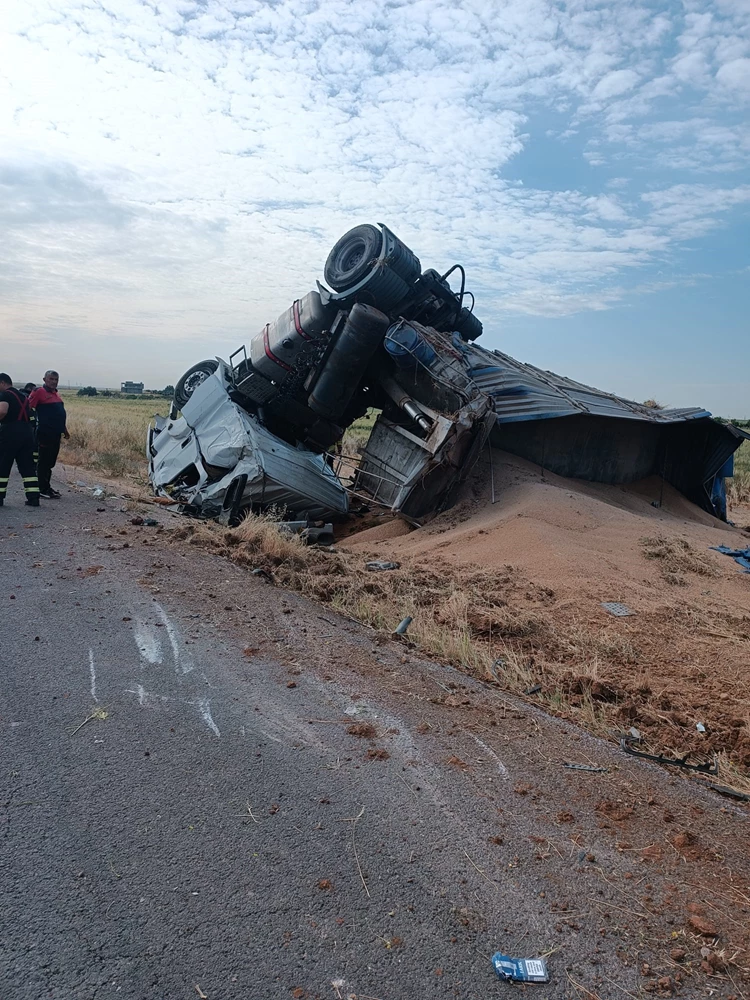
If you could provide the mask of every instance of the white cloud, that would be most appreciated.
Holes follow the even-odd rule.
[[[467,266],[482,319],[516,310],[550,315],[604,308],[626,296],[624,277],[678,256],[680,243],[713,231],[746,202],[742,180],[749,140],[746,121],[736,112],[750,36],[741,0],[694,0],[691,10],[654,11],[645,1],[592,5],[580,0],[562,7],[546,0],[357,0],[234,0],[181,0],[156,6],[129,0],[11,0],[5,15],[9,36],[0,70],[0,154],[3,159],[1,318],[12,335],[101,338],[102,351],[136,336],[167,344],[164,364],[191,363],[198,342],[234,347],[318,279],[330,244],[352,223],[369,220],[389,223],[429,265],[446,268],[458,258]],[[560,157],[575,164],[582,178],[541,189],[509,182],[509,171],[546,131],[560,138]],[[555,162],[543,164],[554,179]],[[614,161],[617,177],[604,172]]]
[[[633,89],[637,83],[639,78],[637,73],[629,69],[611,71],[599,81],[592,91],[593,100],[604,101],[622,94]]]
[[[716,77],[720,84],[732,90],[741,92],[743,94],[750,96],[750,58],[744,57],[731,60],[723,64],[717,72]]]

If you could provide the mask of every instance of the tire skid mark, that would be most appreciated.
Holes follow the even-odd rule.
[[[98,702],[98,698],[96,692],[96,676],[94,655],[93,650],[89,647],[89,662],[90,684],[90,690],[93,701]]]
[[[470,734],[477,744],[481,747],[493,758],[497,765],[499,773],[502,777],[507,779],[509,776],[507,769],[495,751],[474,734],[470,732]]]
[[[149,701],[156,701],[164,703],[169,702],[197,709],[203,721],[211,732],[217,737],[221,736],[220,730],[212,716],[209,698],[192,699],[169,696],[147,691],[142,684],[137,684],[132,688],[125,689],[125,693],[132,694],[138,697],[139,705],[143,707],[149,707]]]
[[[210,707],[210,700],[206,698],[202,698],[195,702],[189,703],[197,706],[204,721],[208,727],[217,737],[221,736],[220,730],[212,718]]]
[[[148,624],[140,620],[137,620],[134,629],[134,638],[142,660],[146,662],[142,666],[146,664],[153,666],[161,664],[163,660],[163,653],[160,639]]]
[[[189,657],[185,657],[181,654],[180,647],[180,638],[179,633],[164,609],[157,601],[155,605],[157,613],[163,624],[168,636],[172,650],[174,662],[175,672],[179,674],[185,674],[193,671],[193,664]]]

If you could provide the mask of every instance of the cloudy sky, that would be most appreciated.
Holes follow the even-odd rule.
[[[112,385],[127,378],[162,387],[200,358],[228,354],[315,284],[333,241],[357,222],[385,222],[431,267],[465,264],[488,346],[607,390],[675,405],[699,404],[725,415],[750,417],[750,0],[572,0],[566,3],[541,0],[4,0],[0,41],[0,366],[24,381],[52,365],[70,382]]]

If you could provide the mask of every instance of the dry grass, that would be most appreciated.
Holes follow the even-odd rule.
[[[729,502],[731,506],[750,503],[750,441],[745,441],[735,454],[734,478],[727,480]]]
[[[166,416],[171,401],[152,397],[132,400],[101,397],[79,397],[75,394],[63,393],[71,439],[61,442],[60,461],[100,472],[109,477],[135,476],[144,481],[146,477],[146,433],[149,422],[156,413]]]
[[[405,638],[423,652],[480,679],[521,695],[540,684],[533,701],[552,713],[569,718],[600,736],[634,722],[655,740],[657,746],[683,752],[697,740],[695,748],[726,752],[735,762],[730,781],[738,787],[743,772],[736,768],[750,761],[744,733],[750,719],[727,723],[726,706],[715,700],[704,701],[703,682],[688,673],[684,682],[694,694],[666,702],[664,688],[655,689],[654,659],[663,653],[652,649],[654,630],[667,625],[656,620],[625,627],[617,621],[579,619],[573,609],[560,604],[552,590],[534,585],[512,566],[492,571],[464,565],[404,560],[399,570],[375,573],[366,571],[365,562],[378,553],[307,548],[298,537],[281,536],[272,516],[250,515],[237,528],[225,529],[213,523],[187,521],[172,534],[175,540],[204,548],[247,568],[264,570],[274,581],[374,628],[382,638],[390,637],[398,623],[406,616],[414,618]],[[746,643],[750,625],[746,618],[719,618],[697,610],[669,608],[669,626],[676,636],[719,634],[740,644]],[[669,566],[668,572],[715,574],[690,548],[661,538],[648,540],[646,547]],[[688,698],[698,696],[711,737],[697,737]],[[740,717],[739,705],[730,714]]]
[[[686,540],[677,538],[668,539],[662,536],[641,538],[641,543],[645,558],[659,561],[662,578],[671,585],[687,586],[684,573],[692,573],[709,577],[717,577],[721,575],[719,570],[710,556],[697,552]]]
[[[346,429],[342,441],[342,450],[345,455],[356,456],[365,447],[378,415],[379,411],[371,409],[365,415],[361,417]]]
[[[471,675],[521,694],[540,682],[544,687],[537,700],[551,711],[572,716],[592,730],[603,734],[607,726],[606,701],[617,702],[618,692],[599,679],[604,670],[603,654],[629,660],[638,655],[630,642],[579,626],[559,634],[546,608],[554,596],[550,590],[532,585],[510,566],[500,573],[470,567],[425,565],[405,561],[399,570],[382,573],[367,572],[364,567],[369,555],[307,548],[298,538],[279,535],[273,517],[250,515],[236,528],[224,529],[212,523],[187,523],[173,533],[173,537],[210,550],[248,568],[265,570],[276,581],[390,636],[401,619],[407,616],[414,618],[406,638],[426,653]],[[575,661],[575,673],[565,667]]]

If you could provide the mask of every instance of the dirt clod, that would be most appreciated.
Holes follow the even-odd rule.
[[[376,729],[371,723],[365,722],[361,722],[357,723],[353,723],[347,726],[346,732],[350,735],[361,738],[366,738],[370,739],[376,737]]]
[[[711,920],[706,917],[694,914],[688,918],[687,923],[690,929],[700,935],[707,937],[714,937],[718,936],[718,931],[716,926]]]

